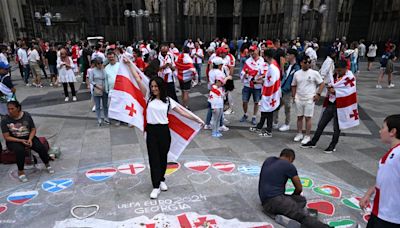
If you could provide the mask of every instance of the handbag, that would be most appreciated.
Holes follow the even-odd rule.
[[[93,88],[93,95],[96,96],[103,96],[103,92],[104,92],[103,90],[103,86],[101,85],[96,84]]]

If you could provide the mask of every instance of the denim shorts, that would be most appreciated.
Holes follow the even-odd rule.
[[[50,74],[55,75],[59,74],[58,73],[56,65],[49,65],[49,68]]]
[[[261,97],[261,89],[257,89],[244,86],[242,90],[242,101],[245,102],[249,102],[251,94],[253,97],[253,99],[254,103],[258,103],[260,101]]]

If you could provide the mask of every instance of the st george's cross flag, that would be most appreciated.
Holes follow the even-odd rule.
[[[183,82],[187,82],[192,80],[196,78],[197,76],[197,72],[194,66],[192,58],[187,54],[185,53],[181,53],[178,57],[177,61],[175,62],[177,73],[178,80]]]
[[[335,89],[335,95],[329,94],[326,98],[324,102],[324,107],[326,107],[329,100],[333,101],[336,100],[337,113],[338,117],[339,129],[347,129],[359,125],[359,116],[357,100],[356,81],[355,77],[351,71],[347,70],[346,74],[339,80],[335,81],[331,76],[330,81],[330,85]]]
[[[272,112],[278,108],[280,104],[281,94],[280,69],[273,63],[267,66],[267,73],[265,79],[264,77],[264,82],[262,90],[262,95],[261,99],[259,103],[261,112]]]
[[[146,111],[147,101],[140,90],[134,77],[131,73],[128,66],[121,61],[113,91],[111,95],[111,99],[109,111],[109,117],[118,120],[134,125],[143,132],[145,132],[146,117]],[[170,133],[171,131],[171,142],[170,149],[168,156],[169,161],[174,161],[178,159],[181,154],[201,129],[201,127],[198,123],[183,116],[171,109],[168,114]],[[143,82],[149,92],[149,78],[146,76],[133,64],[134,68],[142,78]],[[190,114],[190,115],[195,116],[194,114],[176,102],[176,105]],[[169,102],[175,102],[171,98]]]

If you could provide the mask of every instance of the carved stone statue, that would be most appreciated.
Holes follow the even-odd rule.
[[[196,8],[195,15],[201,15],[201,1],[199,0],[196,2],[195,3]]]
[[[184,3],[184,15],[187,16],[189,14],[190,0],[185,0]]]
[[[210,0],[209,3],[209,7],[208,12],[210,16],[213,16],[215,13],[216,1],[214,0]]]
[[[207,10],[209,6],[209,1],[207,0],[203,0],[202,8],[203,10],[204,8],[203,13],[204,16],[208,16],[209,12],[207,12]]]
[[[267,15],[270,15],[271,13],[271,1],[266,1],[266,7],[265,11]]]
[[[284,12],[285,5],[285,1],[279,1],[279,12],[282,13]]]
[[[344,0],[339,0],[338,5],[338,12],[342,12],[342,9]]]
[[[195,11],[195,4],[194,0],[191,0],[189,3],[189,15],[194,15]]]
[[[321,0],[313,0],[313,9],[315,10],[319,10],[319,5],[320,7]]]
[[[266,7],[265,9],[266,5],[266,0],[261,0],[260,5],[260,12],[263,16],[266,11]]]
[[[158,14],[159,12],[159,0],[145,0],[145,4],[146,10],[148,10],[150,14]]]
[[[242,1],[240,0],[235,0],[234,3],[234,10],[233,15],[236,16],[240,16],[242,4]]]

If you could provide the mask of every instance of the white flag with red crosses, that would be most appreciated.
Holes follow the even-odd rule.
[[[280,103],[281,93],[280,69],[275,65],[277,64],[271,63],[267,68],[267,73],[265,79],[264,77],[264,82],[262,90],[262,95],[261,99],[259,103],[261,112],[271,112],[275,110],[279,107]]]
[[[347,70],[346,74],[342,78],[336,82],[331,84],[335,91],[337,112],[339,125],[339,129],[347,129],[359,125],[360,121],[359,120],[359,116],[357,100],[356,83],[356,79],[354,75],[353,75],[351,71]],[[335,82],[332,78],[330,82]]]
[[[113,91],[111,95],[111,99],[109,111],[109,117],[118,120],[131,124],[137,127],[142,131],[145,131],[146,117],[146,110],[147,102],[129,69],[128,66],[121,61]],[[178,159],[181,154],[201,129],[201,125],[194,121],[183,116],[171,109],[168,114],[169,126],[171,134],[171,139],[170,150],[168,154],[168,159],[173,161]],[[146,76],[134,65],[134,67],[142,79],[144,84],[147,88],[149,92],[148,84],[149,86],[149,78]],[[190,115],[195,116],[194,114],[177,103],[177,106],[190,114]],[[171,98],[169,102],[175,102]]]

